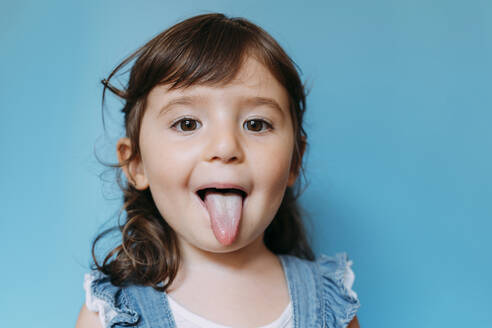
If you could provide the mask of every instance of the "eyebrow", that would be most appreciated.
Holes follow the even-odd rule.
[[[170,110],[173,106],[178,105],[188,105],[192,104],[201,98],[203,98],[199,96],[182,96],[171,100],[160,109],[158,116],[163,115]]]
[[[278,103],[278,102],[271,98],[261,97],[250,97],[252,98],[247,98],[243,103],[247,105],[254,106],[267,106],[276,110],[280,112],[280,114],[283,114],[283,111],[281,107]]]

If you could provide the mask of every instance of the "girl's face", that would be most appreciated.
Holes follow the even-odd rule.
[[[155,87],[148,95],[146,110],[141,123],[140,140],[141,159],[123,169],[139,190],[149,187],[157,207],[163,217],[176,233],[180,242],[204,250],[217,253],[237,250],[259,239],[276,214],[287,186],[293,184],[296,178],[295,169],[291,167],[294,145],[294,136],[287,92],[265,67],[253,58],[248,58],[235,79],[224,85],[212,86],[198,85],[170,91],[166,85]],[[247,195],[243,199],[236,233],[225,242],[214,235],[209,211],[197,191],[206,187],[242,189]],[[130,142],[126,137],[118,142],[118,153],[120,160],[128,153]]]

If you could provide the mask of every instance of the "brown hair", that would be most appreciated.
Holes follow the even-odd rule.
[[[123,109],[126,134],[131,143],[131,154],[125,161],[109,165],[118,170],[117,181],[123,192],[123,208],[127,215],[124,223],[100,233],[92,243],[92,256],[97,269],[110,276],[113,285],[122,285],[130,283],[148,285],[163,291],[171,284],[178,270],[180,257],[176,234],[163,218],[155,205],[149,189],[137,190],[131,183],[123,184],[121,178],[121,168],[140,157],[139,142],[140,126],[145,109],[147,95],[156,85],[167,84],[174,88],[182,88],[197,84],[215,84],[226,83],[233,79],[247,56],[253,56],[265,66],[286,90],[290,99],[290,111],[294,130],[295,142],[292,166],[302,174],[302,157],[306,142],[306,134],[302,125],[305,108],[305,91],[294,63],[275,40],[261,28],[242,18],[229,18],[221,14],[207,14],[193,17],[179,23],[159,34],[124,60],[103,81],[103,105],[107,89],[126,101]],[[314,260],[314,255],[306,237],[306,233],[296,200],[300,193],[299,182],[293,188],[288,186],[278,212],[264,233],[264,242],[267,248],[276,254],[289,254],[310,260]],[[121,243],[107,254],[100,265],[95,257],[95,246],[102,237],[118,229],[121,234]],[[120,90],[110,83],[111,78],[133,61],[127,86]]]

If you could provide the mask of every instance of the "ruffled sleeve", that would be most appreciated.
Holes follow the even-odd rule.
[[[119,324],[125,326],[131,326],[138,322],[139,317],[138,313],[128,307],[128,303],[122,292],[122,288],[111,284],[109,277],[98,271],[94,270],[84,276],[84,287],[86,294],[86,307],[91,311],[98,312],[99,317],[102,327],[107,328],[112,328]]]
[[[345,253],[340,253],[332,257],[322,255],[316,260],[321,276],[321,284],[323,291],[324,306],[327,319],[332,322],[327,326],[334,327],[345,327],[351,322],[360,306],[357,294],[352,289],[353,284],[355,277],[354,273],[351,268],[352,261],[349,261]]]

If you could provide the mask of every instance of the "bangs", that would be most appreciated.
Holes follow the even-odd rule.
[[[219,16],[200,21],[200,16],[175,26],[159,35],[144,46],[131,71],[128,93],[138,97],[147,93],[158,84],[168,84],[173,89],[190,86],[196,84],[226,84],[234,78],[248,56],[253,56],[262,63],[267,65],[267,56],[256,33],[241,19],[231,19]],[[132,86],[136,86],[140,90],[132,90]]]
[[[166,42],[164,46],[169,47],[161,53],[168,58],[162,58],[162,68],[154,67],[162,73],[160,83],[171,84],[171,88],[187,87],[196,84],[216,84],[227,83],[235,77],[248,54],[258,55],[258,49],[255,45],[252,35],[238,24],[219,22],[212,22],[201,25],[195,30],[187,30],[185,35],[176,30],[180,38],[174,42]]]

